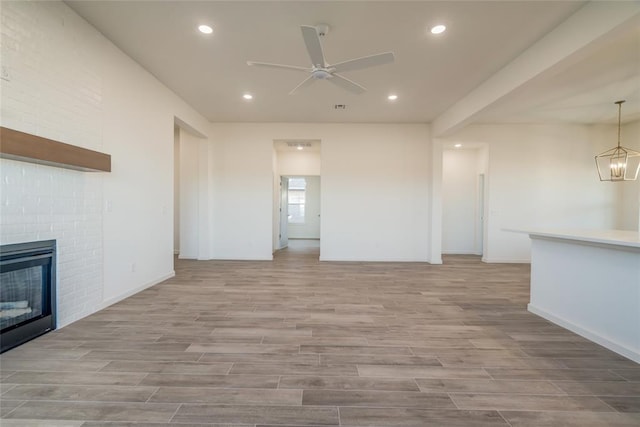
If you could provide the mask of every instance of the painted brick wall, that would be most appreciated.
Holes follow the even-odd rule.
[[[58,263],[59,325],[65,325],[173,276],[173,167],[174,126],[176,121],[202,135],[209,131],[209,122],[61,1],[2,2],[0,10],[0,121],[3,126],[110,154],[112,158],[112,173],[86,173],[0,159],[0,244],[43,239],[58,239]]]
[[[2,95],[0,114],[2,126],[100,151],[102,144],[102,81],[92,62],[87,60],[95,34],[67,8],[54,3],[3,2],[1,13],[1,72],[0,88]],[[81,172],[0,159],[0,210],[0,244],[39,240],[56,239],[58,246],[58,323],[64,325],[94,312],[103,300],[103,174]]]

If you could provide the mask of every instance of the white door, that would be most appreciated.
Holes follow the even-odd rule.
[[[485,174],[479,174],[478,179],[478,201],[477,205],[478,207],[477,218],[478,222],[476,227],[477,231],[476,254],[480,255],[484,255],[483,251],[484,241],[484,213],[485,205],[484,207],[485,179]]]
[[[284,248],[288,246],[288,193],[289,181],[287,177],[281,177],[280,186],[280,223],[279,246],[280,249]]]
[[[306,193],[305,220],[307,223],[307,233],[306,238],[316,239],[320,239],[320,216],[321,208],[320,201],[321,199],[320,194],[321,190],[320,185],[320,176],[306,176]]]

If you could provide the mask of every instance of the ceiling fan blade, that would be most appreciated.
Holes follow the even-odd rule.
[[[360,94],[366,91],[366,88],[344,77],[334,73],[331,78],[326,79],[332,83],[355,94]]]
[[[315,27],[309,26],[301,26],[302,33],[305,44],[310,58],[313,66],[324,68],[326,64],[323,51],[318,34]]]
[[[288,65],[277,64],[260,62],[252,61],[247,61],[247,65],[252,66],[264,67],[273,68],[286,69],[299,71],[310,72],[311,68]]]
[[[346,61],[336,64],[332,65],[331,68],[338,72],[350,71],[381,65],[393,62],[395,58],[393,52],[388,52],[384,53],[378,54],[355,59]]]
[[[310,85],[315,82],[316,79],[312,76],[314,75],[310,75],[307,79],[304,80],[292,90],[289,93],[289,95],[291,95],[295,93],[298,89],[309,86]]]

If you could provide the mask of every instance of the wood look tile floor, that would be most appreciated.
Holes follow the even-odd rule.
[[[34,340],[0,356],[1,426],[112,426],[233,426],[237,427],[312,426],[580,426],[640,426],[640,369],[639,365],[527,312],[529,266],[484,264],[473,256],[447,256],[443,266],[416,263],[348,263],[318,262],[318,248],[305,247],[278,252],[273,262],[210,261],[176,261],[176,277],[153,287],[78,322]]]

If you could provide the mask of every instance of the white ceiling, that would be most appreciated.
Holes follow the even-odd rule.
[[[66,1],[68,5],[203,115],[214,122],[431,122],[583,6],[585,2],[571,1],[448,1],[444,2],[358,1],[253,1],[204,2],[176,1]],[[637,27],[629,25],[514,91],[478,115],[477,120],[484,122],[526,122],[555,121],[589,123],[615,120],[617,111],[613,102],[621,98],[629,100],[622,111],[626,118],[640,116],[640,33]],[[354,95],[321,80],[293,95],[287,93],[305,78],[304,74],[293,71],[248,67],[246,60],[310,66],[299,26],[327,23],[331,31],[322,40],[327,60],[332,63],[386,51],[395,52],[396,63],[343,74],[369,89],[363,95]],[[434,37],[427,29],[437,23],[445,23],[448,28],[444,34]],[[213,35],[205,36],[195,28],[204,23],[213,26]],[[244,101],[241,95],[247,91],[253,94],[254,100]],[[385,98],[392,92],[400,98],[392,103]],[[334,110],[334,104],[346,104],[346,110]]]
[[[619,100],[626,100],[622,109],[622,122],[630,122],[640,119],[640,23],[636,20],[620,28],[612,34],[554,68],[547,74],[531,80],[524,86],[512,92],[500,102],[490,108],[478,117],[477,122],[568,122],[588,124],[593,123],[617,123],[618,106],[613,103]]]

